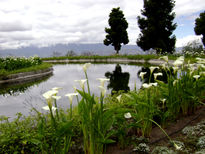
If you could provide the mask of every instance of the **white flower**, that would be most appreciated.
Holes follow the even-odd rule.
[[[145,88],[149,88],[153,85],[151,84],[144,83],[143,85],[142,83],[142,87]]]
[[[47,91],[47,92],[43,94],[43,97],[47,99],[47,100],[53,98],[51,97],[55,95],[59,92],[56,90],[49,90],[51,91]]]
[[[140,72],[139,76],[143,79],[144,79],[144,75],[148,72]]]
[[[166,99],[164,98],[165,99],[160,99],[164,105],[164,102],[165,104]]]
[[[151,73],[150,73],[151,75],[153,71],[158,68],[159,70],[159,67],[156,67],[153,66],[149,67]]]
[[[45,106],[41,108],[47,111],[51,110],[49,108],[49,106]],[[51,111],[54,111],[58,108],[55,107],[50,108],[53,110]]]
[[[174,80],[173,83],[174,87],[178,81],[179,80]]]
[[[79,82],[80,85],[82,89],[84,89],[84,85],[87,80],[88,79],[84,79],[80,80],[74,80],[75,82]]]
[[[85,73],[89,67],[90,67],[91,63],[86,63],[83,65],[83,69]]]
[[[77,93],[67,93],[69,94],[64,95],[68,97],[71,104],[72,104],[73,96],[77,96],[79,94]]]
[[[105,93],[106,93],[106,89],[102,86],[97,86],[100,88],[102,97],[104,97]]]
[[[155,81],[155,83],[150,83],[151,85],[156,87],[158,85]]]
[[[178,144],[174,143],[174,148],[175,146],[176,150],[182,150],[182,146],[176,145]]]
[[[116,97],[119,102],[121,101],[121,96],[123,95],[120,95]]]
[[[181,66],[184,62],[184,57],[183,56],[179,56],[181,57],[177,58],[173,64],[176,68],[176,66]]]
[[[99,80],[101,84],[101,86],[105,87],[104,86],[105,81],[111,81],[109,79],[105,78],[97,78],[97,80]]]
[[[172,67],[174,71],[175,74],[178,70],[179,68],[180,67],[175,66],[173,67]]]
[[[132,117],[130,113],[128,112],[129,113],[125,113],[124,116],[126,119],[130,119]]]
[[[57,91],[63,88],[61,87],[56,87],[52,88],[52,90],[56,90]]]
[[[160,71],[159,73],[154,73],[154,75],[155,81],[158,76],[162,76],[163,75]]]
[[[197,81],[199,79],[200,75],[194,75],[193,78],[195,78]]]
[[[53,99],[57,100],[61,99],[61,96],[54,96],[56,95],[52,96],[52,98],[55,98]]]
[[[162,59],[166,62],[168,62],[168,56],[163,56],[158,59]]]

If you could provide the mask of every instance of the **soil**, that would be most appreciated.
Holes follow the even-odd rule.
[[[200,106],[195,113],[189,116],[183,117],[180,118],[180,119],[173,123],[171,123],[165,128],[164,129],[172,140],[179,137],[183,137],[182,132],[181,134],[182,129],[186,127],[187,126],[194,126],[196,125],[203,120],[205,120],[205,106]],[[167,146],[169,144],[169,140],[168,139],[165,135],[158,127],[154,127],[152,130],[149,140],[148,144],[151,150],[156,146],[159,145],[163,145]],[[117,146],[118,145],[108,146],[106,154],[132,154],[133,152],[133,145],[131,145],[125,148],[126,149],[121,149]]]

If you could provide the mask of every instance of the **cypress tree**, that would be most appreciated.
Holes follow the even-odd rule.
[[[111,44],[115,49],[117,54],[118,54],[120,49],[121,49],[121,44],[123,43],[124,45],[128,43],[129,42],[128,35],[126,29],[128,28],[128,24],[124,16],[123,11],[121,11],[119,7],[117,8],[113,8],[109,16],[109,20],[108,21],[110,28],[105,28],[105,32],[107,33],[106,38],[104,41],[104,44],[108,46],[109,45]]]
[[[175,49],[176,38],[175,35],[172,35],[173,31],[175,30],[177,25],[173,21],[175,17],[175,13],[173,12],[172,12],[175,5],[175,1],[173,0],[144,0],[144,8],[145,9],[141,10],[142,17],[138,16],[138,24],[141,31],[137,40],[137,45],[143,49],[144,51],[147,50],[151,49],[151,48],[157,51],[157,53],[166,53],[164,52],[172,53]]]

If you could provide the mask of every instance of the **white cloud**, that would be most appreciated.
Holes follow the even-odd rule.
[[[131,1],[123,0],[56,0],[1,0],[0,3],[0,48],[14,48],[31,45],[44,46],[57,43],[102,43],[105,37],[104,28],[108,26],[108,20],[111,9],[115,7],[120,7],[123,11],[126,18],[129,24],[128,32],[130,44],[136,44],[136,40],[140,32],[137,22],[137,16],[140,15],[140,11],[143,7],[143,0],[133,0]],[[192,14],[205,8],[204,0],[177,0],[175,9],[177,16],[193,16]]]
[[[177,39],[176,43],[176,47],[182,47],[186,45],[188,45],[186,44],[195,40],[197,40],[202,43],[201,39],[202,37],[203,36],[189,35],[188,36],[178,39]]]

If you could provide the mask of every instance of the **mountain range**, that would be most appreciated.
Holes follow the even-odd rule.
[[[77,55],[110,55],[115,54],[115,50],[114,50],[113,46],[105,46],[105,45],[101,43],[91,44],[76,44],[72,43],[74,44],[58,44],[45,47],[41,47],[33,46],[23,47],[15,49],[10,49],[0,50],[0,57],[13,56],[17,56],[19,57],[23,56],[28,57],[36,55],[40,57],[45,57],[60,56],[64,56],[71,53]],[[125,45],[121,47],[120,54],[146,54],[136,45]]]

